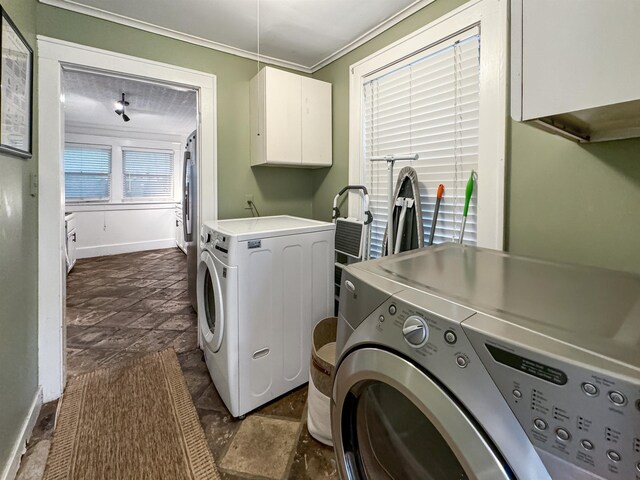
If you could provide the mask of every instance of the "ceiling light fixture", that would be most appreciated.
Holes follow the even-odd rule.
[[[129,107],[129,101],[128,103],[125,99],[125,93],[122,93],[122,97],[121,100],[116,101],[115,104],[115,113],[122,117],[125,123],[130,121],[130,117],[126,115],[125,110],[128,105]]]

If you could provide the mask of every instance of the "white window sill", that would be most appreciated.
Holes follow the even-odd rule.
[[[65,206],[65,212],[107,211],[132,210],[174,209],[180,205],[179,202],[173,201],[168,201],[164,202],[139,202],[113,203],[67,203]]]

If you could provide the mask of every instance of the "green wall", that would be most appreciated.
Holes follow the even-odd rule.
[[[519,253],[563,261],[594,265],[640,273],[640,139],[625,140],[582,145],[542,131],[530,125],[512,122],[511,131],[511,146],[509,151],[507,244],[509,250]]]
[[[0,292],[0,476],[7,463],[37,389],[37,239],[37,198],[30,196],[30,173],[37,173],[37,156],[26,160],[0,153]],[[35,45],[35,26],[36,0],[3,0],[1,4],[31,45]],[[37,114],[32,121],[37,125]]]
[[[249,81],[257,72],[257,62],[95,18],[38,3],[37,20],[37,34],[103,49],[214,74],[217,78],[218,160],[219,218],[251,216],[245,208],[245,194],[253,194],[256,205],[261,215],[288,214],[310,217],[312,213],[312,190],[313,180],[309,171],[288,168],[250,167],[249,98]]]
[[[640,139],[581,145],[524,124],[510,122],[507,157],[505,246],[515,253],[568,262],[594,265],[640,273],[640,213]],[[313,172],[314,182],[313,216],[320,219],[330,219],[332,199],[339,189],[348,183],[349,66],[464,3],[466,0],[438,0],[360,47],[315,73],[313,77],[333,83],[333,168]]]

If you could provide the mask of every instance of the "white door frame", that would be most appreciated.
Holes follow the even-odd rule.
[[[66,64],[90,70],[120,73],[129,76],[158,80],[195,89],[198,93],[199,176],[199,219],[217,220],[217,158],[216,79],[215,75],[85,46],[38,35],[38,102],[39,124],[38,153],[39,157],[38,282],[38,319],[39,383],[42,387],[44,403],[59,398],[63,391],[66,380],[65,357],[64,304],[66,296],[66,269],[64,260],[64,198],[62,158],[64,143],[64,122],[62,70]]]

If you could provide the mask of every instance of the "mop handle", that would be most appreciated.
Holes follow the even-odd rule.
[[[465,203],[463,213],[463,217],[460,231],[459,240],[458,244],[462,244],[466,223],[470,201],[473,193],[474,185],[474,180],[475,171],[472,171],[466,186]]]
[[[444,191],[444,185],[440,184],[439,185],[437,190],[437,194],[433,217],[430,231],[428,243],[429,246],[433,244],[438,214],[441,201]]]

